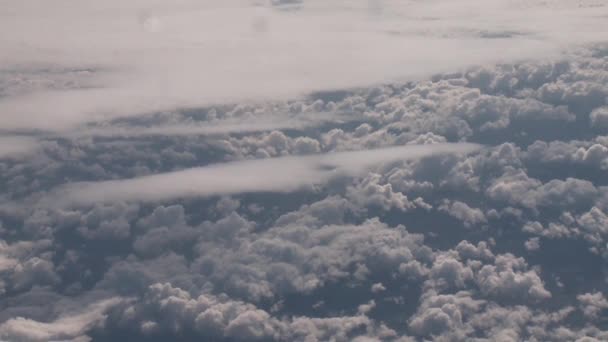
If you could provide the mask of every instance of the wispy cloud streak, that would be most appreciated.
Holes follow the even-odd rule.
[[[57,198],[61,198],[64,204],[88,204],[100,202],[123,201],[155,201],[189,197],[256,192],[290,192],[310,185],[323,184],[336,175],[357,175],[372,167],[391,161],[415,159],[433,155],[449,153],[465,153],[480,149],[479,145],[464,143],[451,144],[413,145],[372,150],[345,152],[297,157],[288,157],[242,161],[208,166],[130,179],[68,184],[54,191],[49,198],[41,201],[42,206],[57,202]]]
[[[306,113],[295,116],[282,115],[262,116],[255,118],[206,121],[194,121],[145,126],[139,125],[111,125],[79,129],[61,135],[69,137],[130,137],[153,136],[178,136],[201,135],[218,135],[240,133],[249,133],[276,130],[291,129],[301,129],[329,123],[341,123],[363,119],[362,116],[331,113]]]

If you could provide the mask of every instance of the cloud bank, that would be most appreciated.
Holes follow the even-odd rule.
[[[608,130],[608,46],[606,40],[606,0],[440,0],[418,1],[363,0],[93,1],[0,1],[0,214],[0,340],[17,341],[287,341],[386,342],[443,341],[608,341]]]
[[[206,340],[223,341],[453,341],[470,340],[607,341],[605,319],[607,311],[608,209],[608,142],[602,122],[608,91],[607,46],[599,44],[558,60],[479,66],[465,71],[438,75],[424,81],[323,93],[285,102],[233,105],[128,118],[88,127],[109,131],[98,134],[31,134],[41,139],[35,153],[0,160],[0,320],[0,340],[62,339],[102,341]],[[347,113],[358,119],[330,121],[304,127],[219,134],[141,134],[136,130],[192,123],[195,131],[206,125],[273,114],[288,118]],[[280,11],[298,11],[298,3]],[[124,127],[118,135],[111,134],[114,127]]]
[[[7,2],[0,26],[0,31],[19,33],[1,35],[0,42],[3,52],[0,62],[8,73],[8,86],[13,89],[0,99],[0,125],[6,130],[64,130],[86,123],[151,112],[247,100],[259,101],[296,96],[319,90],[341,89],[408,79],[417,79],[474,65],[551,56],[569,45],[603,40],[606,29],[603,17],[608,11],[603,1],[596,6],[573,6],[567,1],[542,1],[524,2],[512,0],[422,1],[377,1],[373,7],[367,0],[345,1],[306,0],[291,10],[259,1],[239,0],[202,2],[189,0],[168,3],[163,1],[57,1],[50,7],[42,0]]]
[[[0,136],[0,158],[13,158],[17,157],[22,156],[35,151],[38,147],[36,140],[28,137],[16,136]]]
[[[480,148],[477,144],[439,144],[406,146],[364,151],[343,152],[330,154],[298,157],[287,157],[235,162],[142,177],[133,179],[86,183],[74,183],[57,190],[57,194],[51,195],[54,199],[41,202],[56,202],[57,197],[70,204],[76,204],[119,201],[123,200],[134,201],[150,201],[167,200],[177,198],[255,192],[290,192],[308,185],[322,184],[333,176],[342,175],[358,175],[368,168],[383,163],[400,160],[410,160],[433,155],[449,153],[468,153]]]

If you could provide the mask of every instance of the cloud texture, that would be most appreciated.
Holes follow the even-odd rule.
[[[78,1],[74,0],[0,2],[0,171],[0,340],[15,341],[467,341],[608,341],[608,144],[607,127],[608,85],[607,4],[602,0],[318,1],[314,0],[246,1]]]
[[[449,72],[474,65],[551,56],[572,44],[601,41],[606,33],[603,17],[608,10],[603,3],[584,2],[576,6],[567,1],[468,0],[462,1],[330,1],[308,0],[296,5],[251,0],[199,1],[186,0],[168,3],[164,1],[82,1],[62,0],[49,7],[44,1],[28,0],[17,2],[7,2],[0,28],[5,34],[0,39],[4,53],[0,62],[8,79],[3,85],[5,95],[0,99],[1,127],[10,130],[65,130],[83,123],[151,112],[246,100],[258,100],[302,95],[308,92],[349,88],[384,82],[426,77],[439,72]]]

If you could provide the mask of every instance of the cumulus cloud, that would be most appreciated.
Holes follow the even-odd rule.
[[[494,296],[504,296],[508,298],[518,298],[536,300],[545,299],[551,297],[550,292],[546,290],[541,279],[535,270],[525,271],[526,264],[523,258],[516,258],[512,255],[501,255],[496,258],[495,265],[487,265],[482,267],[477,276],[477,281],[482,292]]]
[[[577,296],[578,301],[579,300],[581,308],[585,316],[590,319],[595,319],[599,318],[602,313],[608,310],[608,301],[604,295],[600,291],[595,293],[587,293]]]
[[[608,129],[608,107],[602,107],[596,109],[591,113],[590,118],[591,123],[592,127],[598,128],[603,130]]]
[[[9,244],[4,240],[0,240],[0,251],[2,256],[0,258],[0,294],[9,291],[19,291],[26,290],[34,286],[38,286],[53,285],[59,283],[59,278],[55,270],[55,266],[49,256],[43,253],[49,249],[48,248],[51,241],[47,239],[36,241],[26,241]]]
[[[459,220],[461,220],[466,227],[471,227],[475,225],[480,224],[487,222],[486,218],[483,212],[479,209],[470,207],[465,203],[457,201],[450,203],[449,201],[445,201],[445,203],[438,209],[447,213],[451,216]]]
[[[0,27],[13,35],[3,35],[0,74],[0,147],[0,340],[33,341],[61,340],[368,341],[606,341],[608,235],[608,142],[603,125],[608,89],[608,45],[578,45],[605,39],[606,4],[604,0],[380,1],[199,1],[55,2],[53,8],[38,0],[26,0],[6,6]]]
[[[266,311],[244,302],[211,295],[201,295],[193,298],[188,292],[165,283],[157,283],[150,286],[141,302],[125,307],[117,316],[120,320],[110,324],[116,324],[115,328],[136,331],[144,338],[160,333],[178,333],[186,336],[193,333],[200,338],[233,340],[240,341],[288,340],[297,341],[315,341],[328,340],[345,341],[359,337],[363,338],[367,337],[372,338],[379,332],[386,334],[391,330],[379,327],[370,319],[364,315],[333,317],[312,319],[307,317],[279,318],[272,316]]]
[[[223,284],[224,291],[250,299],[255,299],[279,297],[285,293],[297,293],[306,294],[324,286],[345,279],[357,279],[364,282],[367,277],[398,269],[401,265],[416,261],[427,262],[432,256],[432,252],[422,244],[423,236],[411,234],[403,227],[390,228],[377,220],[368,220],[359,225],[335,224],[325,224],[319,228],[303,226],[297,223],[284,226],[276,226],[251,240],[249,236],[241,231],[221,241],[215,238],[200,242],[196,249],[199,256],[195,264],[194,269]],[[248,246],[247,250],[242,250],[242,246]]]

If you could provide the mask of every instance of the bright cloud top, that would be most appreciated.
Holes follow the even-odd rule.
[[[244,100],[260,100],[298,95],[317,90],[354,87],[406,78],[416,78],[478,64],[551,55],[570,44],[596,41],[605,37],[607,8],[604,1],[595,1],[593,6],[570,5],[568,1],[472,0],[466,1],[372,1],[366,0],[332,1],[306,0],[295,6],[271,5],[267,2],[250,0],[170,1],[92,1],[57,0],[50,6],[43,0],[3,1],[3,12],[0,16],[0,47],[3,51],[0,63],[10,73],[1,72],[0,88],[0,125],[6,130],[65,130],[87,122],[154,111]]]
[[[460,143],[454,144],[413,145],[372,150],[345,152],[298,157],[288,157],[243,161],[215,165],[123,180],[117,180],[68,184],[57,190],[53,196],[53,203],[59,197],[69,204],[77,204],[125,200],[146,201],[167,200],[176,198],[254,192],[290,192],[309,185],[321,184],[338,175],[356,175],[372,166],[391,161],[414,159],[444,153],[468,153],[481,147],[475,144]]]
[[[95,324],[106,318],[104,312],[111,307],[119,303],[123,299],[116,297],[94,303],[87,307],[81,312],[59,318],[51,322],[45,323],[19,317],[0,324],[0,336],[13,340],[24,341],[75,340],[81,340],[86,337],[81,336]]]

